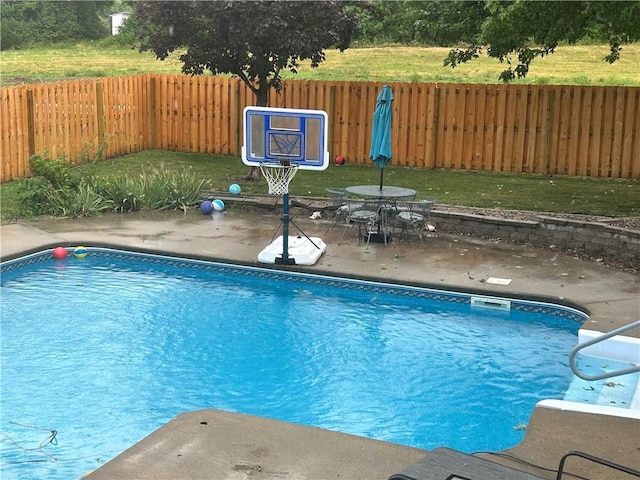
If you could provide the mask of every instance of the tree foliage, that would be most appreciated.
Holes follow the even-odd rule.
[[[347,49],[356,26],[356,16],[345,8],[346,4],[339,1],[264,1],[256,2],[234,1],[141,1],[136,4],[136,26],[140,40],[140,51],[153,51],[158,59],[165,60],[170,53],[178,50],[183,64],[182,70],[184,74],[199,75],[207,71],[214,75],[229,73],[242,79],[256,95],[257,105],[267,105],[269,89],[281,89],[281,73],[284,69],[296,74],[300,62],[308,60],[312,67],[318,67],[325,58],[324,50],[330,48]]]
[[[500,79],[506,82],[526,76],[533,60],[553,53],[562,42],[572,44],[586,38],[605,42],[610,45],[610,53],[603,59],[611,64],[619,59],[623,45],[640,40],[640,1],[611,2],[607,1],[532,1],[514,0],[508,1],[486,0],[472,1],[456,0],[443,2],[424,2],[422,16],[419,22],[420,37],[425,41],[444,46],[461,43],[463,47],[451,49],[444,63],[452,67],[477,58],[484,49],[489,56],[507,64],[507,68],[500,74]]]
[[[369,5],[349,8],[358,16],[358,27],[354,35],[354,42],[363,45],[384,45],[392,44],[409,45],[417,43],[417,27],[425,2],[421,1],[407,0],[392,1],[386,0],[373,0]]]
[[[56,1],[28,0],[23,1],[2,1],[1,14],[0,45],[3,50],[28,46],[36,44],[46,44],[71,41],[100,39],[109,35],[108,13],[112,7],[113,2],[98,1]]]

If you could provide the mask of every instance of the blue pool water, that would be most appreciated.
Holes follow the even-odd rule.
[[[562,398],[573,377],[566,362],[584,315],[569,308],[513,300],[510,311],[471,307],[468,295],[262,269],[92,249],[87,259],[54,260],[46,253],[3,264],[1,282],[1,478],[77,478],[103,464],[181,412],[206,408],[234,411],[315,426],[426,449],[447,446],[467,452],[504,449],[519,443],[534,405],[541,399]]]

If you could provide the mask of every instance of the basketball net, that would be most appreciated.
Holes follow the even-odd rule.
[[[260,170],[268,183],[269,189],[269,194],[276,195],[283,195],[288,194],[288,187],[290,182],[296,174],[298,170],[298,164],[282,163],[278,164],[272,163],[264,163],[260,163]]]

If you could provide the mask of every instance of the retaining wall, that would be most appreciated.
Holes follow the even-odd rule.
[[[540,215],[534,220],[517,220],[467,213],[462,213],[439,210],[435,208],[431,213],[430,222],[436,226],[438,233],[464,235],[530,245],[594,259],[600,259],[603,263],[617,266],[635,273],[640,272],[640,230],[624,228],[601,223]],[[282,198],[278,197],[249,196],[241,198],[223,195],[219,197],[229,204],[239,202],[251,205],[255,208],[262,208],[273,212],[280,211]],[[304,217],[317,210],[324,211],[335,210],[334,206],[324,198],[295,197],[290,199],[293,216],[295,209],[304,209]]]
[[[545,216],[539,216],[536,221],[526,221],[506,219],[463,213],[445,212],[434,210],[431,216],[432,221],[441,233],[454,233],[486,238],[493,238],[510,242],[568,251],[594,258],[601,259],[608,263],[614,263],[636,271],[640,270],[640,231],[609,225],[604,223],[590,222]]]

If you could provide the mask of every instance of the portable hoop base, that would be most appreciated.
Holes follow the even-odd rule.
[[[262,250],[258,255],[258,262],[266,264],[305,265],[314,265],[326,250],[326,245],[322,239],[315,237],[307,238],[303,236],[288,236],[287,241],[288,245],[287,250],[287,255],[288,261],[284,264],[284,236],[277,236],[274,241]]]
[[[283,211],[281,219],[281,224],[269,245],[258,255],[258,261],[262,263],[272,263],[284,265],[314,265],[326,249],[326,244],[319,238],[312,238],[306,235],[291,219],[289,213],[289,203],[288,184],[298,171],[298,165],[285,163],[278,164],[260,164],[260,168],[263,175],[267,180],[269,185],[269,193],[273,195],[283,195]],[[302,235],[294,237],[289,236],[289,223],[294,225]],[[283,236],[275,238],[282,227]]]

